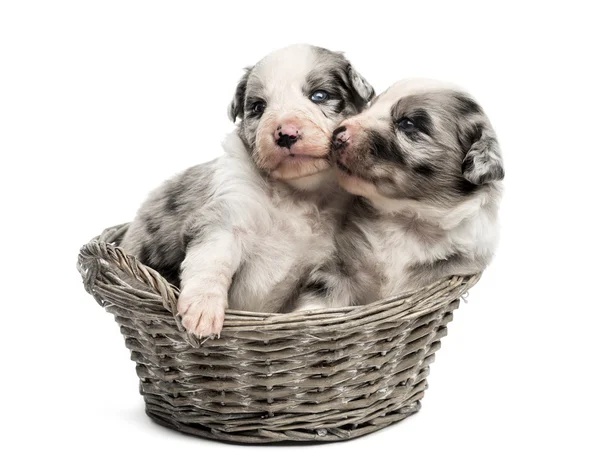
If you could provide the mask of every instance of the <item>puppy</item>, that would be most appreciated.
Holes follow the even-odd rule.
[[[338,181],[343,188],[357,197],[336,237],[337,244],[335,257],[312,274],[309,288],[317,289],[327,305],[362,304],[424,286],[449,275],[469,275],[482,271],[490,262],[497,244],[498,228],[497,214],[501,197],[501,181],[504,176],[503,163],[495,133],[481,107],[467,94],[453,87],[433,81],[408,80],[397,83],[374,99],[370,107],[360,114],[346,119],[333,133],[332,156]]]
[[[224,141],[225,155],[211,162],[193,167],[171,179],[151,194],[139,211],[121,244],[127,251],[160,272],[174,284],[181,284],[178,311],[187,330],[198,336],[207,336],[221,333],[226,307],[265,312],[284,311],[294,307],[300,284],[310,270],[332,253],[334,227],[348,197],[337,185],[328,157],[333,129],[344,119],[361,111],[374,95],[373,89],[341,54],[309,45],[296,45],[272,53],[247,70],[236,89],[228,114],[234,122],[239,119],[237,130]]]

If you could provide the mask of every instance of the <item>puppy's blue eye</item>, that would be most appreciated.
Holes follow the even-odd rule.
[[[396,124],[399,129],[405,131],[413,131],[417,129],[415,123],[410,118],[404,117],[400,119],[399,119]]]
[[[325,101],[329,98],[329,94],[327,92],[320,90],[316,90],[310,97],[311,100],[316,103],[320,103]]]

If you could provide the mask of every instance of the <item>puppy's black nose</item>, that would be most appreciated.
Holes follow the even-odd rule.
[[[285,134],[281,132],[279,132],[276,142],[278,146],[288,148],[289,150],[293,144],[297,142],[298,138],[296,135],[290,134]]]
[[[332,141],[334,149],[340,149],[347,144],[349,140],[349,136],[347,132],[347,128],[345,126],[341,126],[334,131],[332,135]]]

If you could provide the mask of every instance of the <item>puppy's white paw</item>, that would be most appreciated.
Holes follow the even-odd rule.
[[[186,330],[198,337],[218,336],[222,330],[227,303],[226,299],[220,293],[192,290],[187,291],[184,289],[180,295],[178,302],[178,313],[182,318],[182,323]]]

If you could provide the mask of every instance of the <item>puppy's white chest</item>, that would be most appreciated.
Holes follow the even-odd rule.
[[[332,243],[333,218],[326,212],[319,211],[315,204],[308,202],[298,203],[294,202],[283,205],[276,205],[272,212],[273,222],[269,237],[269,242],[273,248],[271,253],[279,264],[281,275],[285,274],[284,270],[297,264],[303,264],[314,261],[316,257],[327,253],[327,244]]]
[[[384,279],[380,296],[385,297],[397,294],[408,290],[412,278],[410,274],[411,267],[417,263],[432,262],[439,252],[440,238],[431,241],[431,245],[427,245],[427,231],[416,228],[414,224],[396,219],[382,220],[374,224],[371,232],[374,251],[383,271]]]
[[[382,283],[381,296],[390,296],[398,293],[403,290],[408,280],[407,273],[411,258],[411,254],[407,247],[407,239],[400,234],[384,231],[375,238],[374,250],[377,260],[381,265],[380,267],[384,278]]]
[[[250,310],[261,310],[267,302],[271,301],[273,295],[292,293],[303,270],[323,260],[325,255],[330,254],[333,247],[332,231],[334,222],[331,214],[320,212],[315,204],[309,202],[287,201],[271,202],[267,203],[270,220],[254,237],[252,246],[247,252],[243,265],[233,282],[230,306]]]

